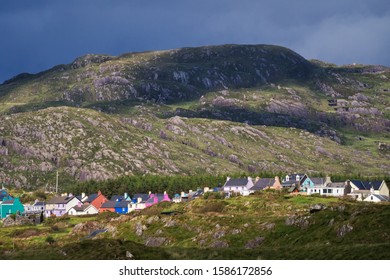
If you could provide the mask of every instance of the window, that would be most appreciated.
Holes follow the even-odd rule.
[[[328,193],[328,190],[327,189],[323,189],[323,193]]]
[[[328,193],[332,194],[330,193],[332,193],[332,189],[328,189]]]
[[[371,200],[373,200],[373,196],[371,196]]]

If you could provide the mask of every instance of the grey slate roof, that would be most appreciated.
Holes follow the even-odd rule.
[[[130,202],[125,200],[120,200],[122,201],[117,202],[115,206],[115,208],[127,208]]]
[[[106,202],[102,204],[100,208],[115,208],[115,206],[117,203],[117,201],[113,201],[109,200],[111,201],[106,201]]]
[[[94,194],[89,195],[87,199],[85,201],[86,203],[90,203],[97,198],[99,194],[98,193],[94,193]]]
[[[254,185],[250,190],[254,190],[254,191],[258,190],[262,190],[269,186],[272,186],[274,184],[275,180],[274,178],[261,178],[257,181],[256,181]]]
[[[381,201],[390,201],[390,198],[388,196],[382,195],[372,194],[373,196],[377,198]]]
[[[80,205],[82,206],[78,206],[72,207],[78,212],[83,212],[86,208],[90,206],[91,205]]]
[[[70,200],[74,198],[74,196],[70,197],[66,196],[68,197],[62,196],[56,196],[58,197],[54,197],[47,202],[47,204],[67,204]]]
[[[136,194],[132,197],[134,198],[132,199],[137,201],[140,196],[142,198],[142,202],[144,202],[148,200],[149,196],[149,194]]]
[[[330,183],[325,187],[330,188],[338,188],[345,187],[346,185],[346,183],[344,182],[333,182],[331,183]]]
[[[113,201],[119,201],[123,199],[124,198],[123,195],[113,195],[110,200]]]
[[[157,194],[153,197],[151,197],[145,202],[148,203],[154,203],[154,198],[156,197],[158,198],[158,202],[161,202],[164,198],[164,194]]]
[[[236,179],[230,179],[230,180],[226,182],[224,186],[229,187],[242,186],[246,186],[248,182],[248,178],[240,178]]]
[[[365,181],[355,180],[351,180],[351,181],[355,186],[359,188],[359,190],[370,190],[372,186],[374,189],[375,190],[379,190],[380,187],[383,181]]]
[[[289,181],[285,181],[285,177],[282,182],[283,183],[281,183],[283,187],[288,187],[294,185],[292,184],[297,184],[299,181],[301,185],[307,177],[307,175],[305,174],[290,174],[288,175],[290,180]],[[298,181],[296,181],[296,176],[298,175],[300,176],[300,180]]]
[[[2,201],[3,206],[4,205],[9,204],[11,205],[14,204],[14,200],[12,199],[13,200],[8,200]]]
[[[46,203],[43,201],[38,201],[34,203],[33,206],[45,206]]]
[[[326,178],[310,178],[312,182],[316,185],[321,185],[325,183],[326,182]]]

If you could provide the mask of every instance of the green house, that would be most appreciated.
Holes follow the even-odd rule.
[[[4,198],[4,200],[0,202],[0,218],[2,219],[6,217],[11,214],[16,214],[17,212],[22,213],[24,212],[24,207],[19,198],[15,198],[11,199]]]

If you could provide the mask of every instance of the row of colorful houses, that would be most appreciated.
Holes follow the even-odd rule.
[[[381,181],[377,180],[369,181],[355,180],[337,181],[333,182],[329,176],[323,177],[310,177],[306,174],[290,174],[281,179],[277,176],[273,178],[260,178],[258,177],[254,179],[250,177],[244,178],[232,179],[228,176],[222,190],[227,193],[239,193],[242,195],[248,195],[257,191],[268,189],[280,190],[284,188],[288,189],[288,192],[292,194],[311,195],[315,194],[319,195],[340,197],[343,196],[348,196],[357,200],[358,201],[381,202],[390,201],[389,194],[389,188],[384,180]]]
[[[270,189],[278,190],[287,189],[291,195],[312,195],[316,194],[320,195],[341,197],[342,196],[349,196],[359,201],[378,202],[383,202],[390,201],[389,194],[389,189],[385,181],[372,181],[350,180],[338,182],[332,182],[330,177],[317,178],[315,177],[310,177],[306,174],[290,174],[281,179],[277,176],[273,178],[234,178],[227,177],[225,184],[220,188],[211,189],[207,188],[177,194],[171,199],[165,191],[163,194],[144,193],[134,194],[131,198],[127,192],[122,195],[114,195],[109,199],[99,191],[97,193],[76,195],[65,193],[61,195],[52,197],[49,201],[40,201],[36,200],[33,204],[27,204],[23,205],[18,198],[13,197],[4,189],[0,189],[0,214],[1,220],[11,214],[20,213],[27,215],[32,214],[39,214],[43,213],[45,217],[69,215],[90,215],[105,212],[112,212],[121,214],[125,214],[134,211],[138,211],[164,201],[178,203],[187,201],[198,198],[207,192],[223,192],[227,198],[232,194],[249,195],[255,192]]]

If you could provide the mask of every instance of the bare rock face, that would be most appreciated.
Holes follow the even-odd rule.
[[[247,242],[245,246],[246,249],[253,249],[259,247],[263,242],[265,238],[263,237],[256,237],[256,238]]]
[[[292,215],[294,216],[290,216],[286,219],[285,224],[291,226],[295,226],[299,227],[303,229],[307,228],[310,224],[310,216],[304,216]]]
[[[166,238],[162,237],[150,237],[146,240],[145,244],[146,246],[151,247],[160,247],[166,244],[168,240]]]
[[[143,235],[143,231],[146,230],[146,226],[145,225],[141,225],[143,224],[139,222],[135,225],[135,232],[137,236],[141,236]]]
[[[228,248],[229,246],[229,244],[225,241],[217,240],[213,242],[209,245],[209,247],[214,248]]]
[[[310,208],[310,213],[313,213],[318,212],[327,208],[325,205],[321,204],[316,204],[311,207]]]
[[[341,226],[341,227],[337,229],[337,236],[340,237],[344,237],[345,235],[353,230],[353,226],[352,226],[348,224],[344,225]]]
[[[378,144],[378,150],[383,151],[390,151],[390,144],[385,143],[381,142],[379,143]]]
[[[99,223],[95,221],[87,221],[89,222],[81,223],[80,223],[74,226],[74,227],[72,230],[72,234],[89,234],[93,231],[100,229],[101,229],[102,225]]]
[[[71,65],[72,68],[75,69],[81,68],[92,64],[95,63],[99,64],[112,59],[114,57],[102,55],[87,54],[87,55],[77,58]]]
[[[32,224],[32,222],[26,217],[18,215],[12,216],[14,215],[11,215],[7,217],[3,220],[3,226],[5,227],[16,226]]]

